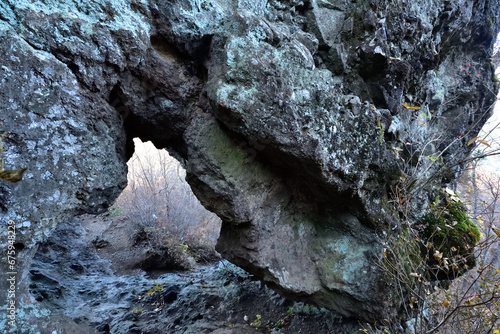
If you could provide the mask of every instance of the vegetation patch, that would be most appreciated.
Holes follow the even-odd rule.
[[[422,241],[421,246],[422,254],[427,263],[432,280],[444,280],[453,279],[462,275],[469,269],[476,265],[476,260],[473,254],[474,248],[480,239],[480,232],[476,224],[468,218],[465,205],[456,198],[447,196],[445,200],[439,200],[438,196],[429,211],[423,218],[420,233]]]

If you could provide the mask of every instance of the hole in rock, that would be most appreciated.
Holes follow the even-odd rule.
[[[206,210],[198,200],[185,180],[185,171],[177,160],[169,155],[166,150],[159,150],[150,142],[145,143],[135,137],[134,141],[135,152],[128,162],[128,185],[109,211],[108,218],[112,218],[109,227],[101,237],[110,242],[99,252],[114,252],[109,254],[115,271],[127,269],[142,269],[152,276],[166,272],[192,268],[195,264],[207,264],[221,259],[215,250],[215,244],[220,232],[220,219],[214,214]]]
[[[150,39],[151,44],[154,49],[159,56],[168,63],[171,64],[178,62],[183,58],[180,53],[176,47],[167,42],[162,38],[158,36],[151,36]]]
[[[151,46],[158,56],[171,66],[180,66],[181,64],[184,69],[183,74],[185,76],[196,76],[205,80],[207,79],[207,69],[204,64],[204,63],[209,56],[209,52],[211,43],[211,36],[205,36],[200,40],[191,45],[184,45],[184,51],[168,41],[163,36],[154,35],[150,37]]]

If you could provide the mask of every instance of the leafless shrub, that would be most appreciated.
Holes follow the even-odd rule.
[[[135,237],[138,242],[148,242],[152,252],[165,251],[172,260],[181,268],[189,267],[189,256],[200,262],[208,262],[219,258],[215,250],[215,245],[220,229],[220,219],[214,214],[206,210],[199,202],[192,192],[185,180],[185,172],[178,161],[173,158],[164,150],[157,150],[151,142],[143,143],[139,140],[135,139],[136,152],[129,162],[128,185],[115,203],[115,207],[123,208],[129,220],[137,225],[137,233]]]

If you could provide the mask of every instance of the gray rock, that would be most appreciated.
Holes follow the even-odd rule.
[[[428,202],[428,191],[454,179],[438,177],[444,167],[450,176],[461,172],[459,163],[474,148],[466,143],[476,136],[495,99],[491,51],[498,30],[498,0],[422,1],[312,1],[309,5],[296,1],[206,1],[202,0],[146,1],[28,1],[6,0],[0,3],[0,84],[6,169],[28,168],[21,182],[0,184],[1,225],[5,231],[10,220],[17,226],[16,251],[18,326],[26,333],[36,332],[41,323],[38,303],[28,292],[28,267],[37,246],[62,222],[82,212],[100,212],[112,203],[126,183],[125,159],[131,155],[133,136],[153,141],[157,147],[167,148],[187,167],[189,181],[200,200],[224,220],[218,247],[223,256],[259,277],[288,298],[303,300],[332,309],[340,314],[370,321],[395,315],[389,285],[372,262],[381,252],[383,240],[375,231],[395,227],[401,223],[389,195],[403,173],[415,186],[410,218],[416,221]],[[413,157],[406,166],[394,152],[399,148]],[[443,157],[438,164],[425,158],[438,152]],[[5,300],[6,280],[0,281],[0,299]],[[0,262],[3,273],[9,270],[5,252]],[[3,250],[8,246],[8,238],[0,240]]]
[[[101,257],[102,253],[95,249],[91,241],[97,232],[89,229],[88,219],[79,218],[59,225],[47,241],[41,244],[32,261],[28,277],[30,294],[37,300],[36,305],[50,313],[50,318],[56,317],[61,322],[57,328],[58,333],[170,333],[174,334],[245,333],[256,332],[255,327],[260,327],[265,330],[279,323],[281,333],[305,333],[303,334],[349,332],[359,327],[356,322],[342,319],[326,310],[287,301],[260,283],[255,277],[226,261],[222,261],[213,265],[199,267],[189,273],[167,273],[153,279],[145,275],[117,275],[110,271],[111,263]],[[257,314],[261,315],[261,326],[251,325]],[[336,331],[329,331],[331,324],[335,324]],[[54,330],[54,320],[47,322]]]

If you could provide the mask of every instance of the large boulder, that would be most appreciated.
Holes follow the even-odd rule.
[[[389,284],[374,262],[383,249],[385,229],[398,230],[402,217],[414,223],[429,200],[427,190],[453,181],[460,171],[462,161],[473,147],[467,145],[489,116],[496,91],[490,56],[499,25],[498,14],[499,0],[426,1],[422,0],[294,1],[153,0],[31,1],[4,0],[0,4],[0,49],[3,55],[0,65],[0,116],[3,120],[5,169],[28,168],[21,183],[0,182],[1,223],[5,232],[9,223],[15,225],[17,326],[27,333],[56,327],[48,320],[50,310],[42,310],[28,290],[27,268],[36,248],[59,224],[82,212],[100,212],[112,203],[126,183],[126,160],[132,153],[132,139],[137,136],[171,152],[187,167],[187,178],[202,203],[224,220],[217,248],[224,257],[257,276],[288,298],[302,300],[332,309],[342,315],[372,320],[393,315],[397,306]],[[404,217],[398,211],[391,194],[403,187],[413,194]],[[10,283],[1,280],[0,300],[5,300]],[[7,253],[3,252],[0,267],[9,273]],[[6,233],[0,242],[6,251],[9,240]]]

